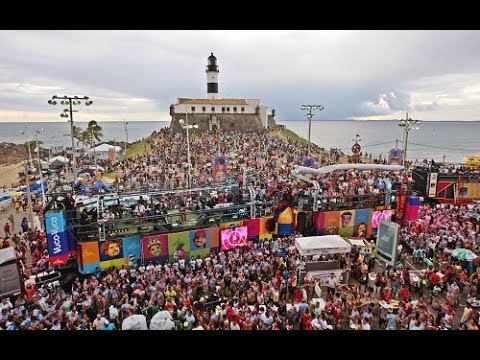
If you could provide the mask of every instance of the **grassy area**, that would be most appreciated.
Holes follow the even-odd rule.
[[[142,141],[137,143],[133,145],[128,147],[126,153],[126,157],[129,158],[135,157],[138,155],[142,155],[146,153],[151,151],[151,145],[145,140]]]
[[[309,141],[301,137],[292,131],[288,129],[281,129],[276,133],[282,138],[305,144]]]

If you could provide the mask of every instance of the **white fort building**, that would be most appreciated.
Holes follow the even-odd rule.
[[[183,130],[178,120],[182,119],[190,125],[197,124],[198,126],[197,132],[208,132],[240,130],[241,131],[258,131],[265,128],[276,125],[274,120],[275,112],[274,108],[269,115],[267,106],[261,104],[260,99],[236,99],[220,98],[218,93],[219,67],[217,63],[217,58],[212,54],[209,56],[206,70],[207,80],[207,98],[178,98],[177,103],[170,106],[171,124],[170,126],[173,132],[179,132]]]

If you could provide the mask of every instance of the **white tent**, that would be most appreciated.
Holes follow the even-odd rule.
[[[304,256],[320,254],[350,253],[351,249],[351,245],[339,235],[326,235],[324,236],[316,236],[296,238],[295,245],[301,255]]]
[[[64,164],[66,164],[68,163],[68,159],[62,156],[56,156],[54,157],[49,160],[49,164],[51,164],[55,162],[60,162]]]
[[[109,151],[113,148],[115,153],[118,153],[122,151],[122,149],[120,146],[116,146],[110,145],[106,143],[103,143],[91,149],[87,152],[88,154],[93,156],[94,154],[97,158],[98,159],[107,160],[109,155]]]

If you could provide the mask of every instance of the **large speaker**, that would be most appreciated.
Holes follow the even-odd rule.
[[[303,211],[297,213],[297,222],[296,231],[301,233],[302,235],[306,234],[306,213]]]

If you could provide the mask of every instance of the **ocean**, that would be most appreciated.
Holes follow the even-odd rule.
[[[480,155],[480,142],[478,136],[480,132],[480,122],[470,122],[454,121],[444,122],[426,121],[421,123],[418,130],[410,130],[408,139],[407,156],[409,160],[433,159],[435,161],[443,161],[444,155],[446,162],[461,163],[466,155]],[[362,150],[372,154],[376,157],[380,156],[385,157],[390,149],[395,148],[395,139],[399,140],[398,147],[403,149],[403,130],[398,125],[398,121],[352,121],[348,120],[332,121],[319,120],[312,121],[311,140],[318,145],[327,149],[334,147],[341,149],[346,153],[351,153],[351,147],[356,134],[360,134]],[[67,146],[71,144],[69,123],[49,122],[47,123],[0,123],[0,142],[22,143],[35,138],[34,134],[35,130],[44,129],[38,138],[44,143],[43,147],[60,146]],[[127,126],[128,132],[128,141],[132,142],[147,137],[154,131],[169,126],[170,121],[130,121]],[[126,137],[124,122],[99,122],[102,127],[105,141],[124,141]],[[282,124],[304,138],[308,138],[308,121],[287,121],[277,120],[277,124]],[[88,123],[78,123],[75,125],[85,128]]]

